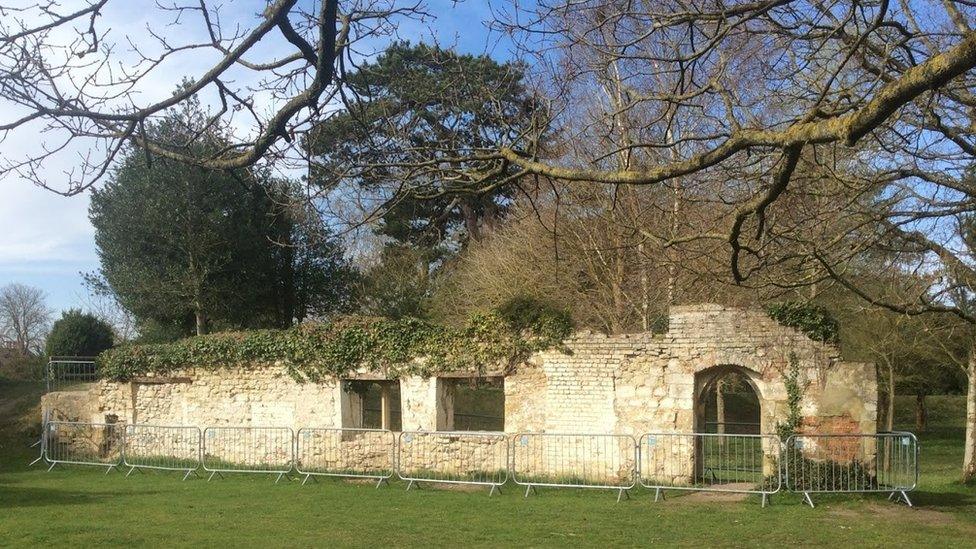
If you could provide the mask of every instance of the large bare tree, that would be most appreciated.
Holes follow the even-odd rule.
[[[17,283],[12,283],[0,288],[0,338],[10,343],[21,353],[38,353],[42,351],[45,337],[50,324],[51,311],[46,304],[46,297],[43,291],[37,288]]]

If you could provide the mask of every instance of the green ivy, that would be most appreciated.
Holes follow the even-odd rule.
[[[768,316],[784,326],[791,327],[799,330],[814,340],[829,343],[837,343],[839,339],[839,326],[835,318],[823,307],[806,302],[791,302],[775,303],[766,305],[765,310]]]
[[[790,352],[788,359],[789,360],[788,369],[784,374],[783,378],[787,396],[787,417],[785,422],[778,422],[776,427],[777,433],[781,440],[786,440],[790,436],[796,433],[802,422],[801,404],[802,398],[803,388],[800,381],[800,375],[799,360],[795,352]]]
[[[374,371],[385,371],[391,379],[407,374],[429,376],[441,372],[471,369],[482,372],[489,367],[510,367],[534,352],[557,347],[572,332],[572,322],[566,313],[527,299],[518,299],[496,310],[472,316],[464,327],[451,328],[413,318],[393,319],[350,316],[325,324],[305,324],[286,330],[260,330],[222,333],[193,337],[167,344],[122,346],[104,352],[98,358],[100,371],[110,380],[123,381],[140,375],[165,373],[184,368],[200,368],[212,370],[240,365],[282,363],[296,381],[318,381],[342,376],[361,367]]]

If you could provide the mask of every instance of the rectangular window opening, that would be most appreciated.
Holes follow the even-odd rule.
[[[504,377],[486,377],[482,378],[460,379],[455,381],[453,400],[453,429],[459,431],[504,431],[505,427],[504,413],[505,409]]]
[[[401,402],[399,381],[356,381],[351,383],[351,387],[360,397],[362,401],[362,427],[370,429],[386,429],[394,431],[402,430]]]

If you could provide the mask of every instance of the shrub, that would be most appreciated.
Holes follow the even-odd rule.
[[[112,347],[113,343],[113,335],[112,328],[105,322],[90,314],[83,313],[79,310],[73,309],[63,313],[61,318],[54,323],[46,342],[46,352],[48,356],[67,356],[88,357],[95,356]]]

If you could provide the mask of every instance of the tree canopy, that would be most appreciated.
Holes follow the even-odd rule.
[[[146,325],[169,326],[171,333],[204,333],[212,328],[286,326],[311,314],[325,314],[342,304],[347,277],[341,249],[317,217],[309,215],[291,183],[275,179],[259,170],[218,171],[202,169],[162,158],[150,161],[138,147],[130,149],[108,183],[92,193],[90,211],[101,268],[95,280],[117,296],[121,304]],[[146,128],[155,138],[178,147],[200,133],[208,134],[208,140],[196,139],[190,147],[216,150],[228,144],[220,129],[209,126],[207,114],[195,103]]]
[[[54,322],[45,344],[45,352],[50,357],[58,356],[69,357],[94,357],[113,346],[114,338],[112,327],[105,322],[90,314],[84,313],[76,308],[63,312],[61,318]]]

